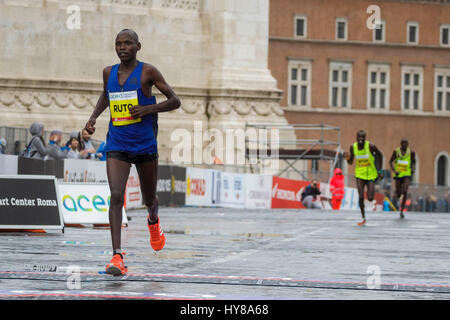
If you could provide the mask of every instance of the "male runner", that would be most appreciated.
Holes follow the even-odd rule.
[[[403,219],[404,215],[403,213],[407,199],[407,194],[409,186],[411,182],[411,178],[414,173],[415,169],[415,152],[408,147],[409,143],[407,139],[403,138],[400,143],[400,148],[396,148],[393,153],[390,160],[390,166],[394,174],[395,184],[396,196],[399,200],[401,204],[400,214],[400,218]]]
[[[124,29],[116,36],[115,49],[121,63],[103,69],[103,77],[104,89],[91,116],[84,127],[90,134],[94,134],[96,119],[109,105],[111,117],[106,142],[106,150],[107,158],[106,162],[108,179],[111,195],[109,217],[113,249],[113,258],[106,268],[106,274],[119,275],[126,273],[127,269],[124,265],[121,249],[121,236],[122,210],[124,202],[124,194],[131,164],[135,164],[139,175],[142,196],[148,212],[147,222],[150,233],[150,242],[153,250],[161,250],[165,244],[165,237],[159,222],[158,211],[158,201],[156,194],[158,160],[157,145],[157,113],[170,111],[179,108],[180,101],[157,68],[149,64],[137,60],[136,56],[141,47],[137,34],[129,29]],[[152,86],[156,87],[160,92],[166,96],[167,100],[157,104],[152,92]]]
[[[374,199],[375,189],[375,183],[378,178],[382,178],[381,171],[376,168],[381,168],[381,164],[382,154],[375,145],[366,140],[366,135],[365,131],[361,130],[357,132],[357,141],[350,148],[350,153],[344,152],[344,157],[350,165],[353,164],[353,160],[356,159],[355,175],[359,198],[359,204],[363,220],[357,224],[361,226],[366,223],[364,203],[364,187],[367,186],[367,195],[368,201],[372,203]]]

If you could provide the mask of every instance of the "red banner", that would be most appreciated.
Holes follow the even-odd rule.
[[[301,202],[301,194],[306,186],[308,186],[310,182],[306,181],[300,181],[277,177],[274,176],[272,182],[272,204],[271,208],[305,208]]]

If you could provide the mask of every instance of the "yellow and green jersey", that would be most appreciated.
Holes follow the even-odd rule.
[[[406,152],[403,156],[400,148],[396,148],[396,158],[394,163],[394,167],[398,174],[396,177],[401,178],[401,177],[410,176],[412,175],[411,168],[411,152],[409,148],[407,148]]]
[[[375,159],[370,150],[370,142],[365,140],[364,148],[361,150],[358,149],[358,144],[356,141],[353,145],[353,152],[356,160],[355,175],[356,178],[364,180],[377,180],[378,174],[375,165]]]

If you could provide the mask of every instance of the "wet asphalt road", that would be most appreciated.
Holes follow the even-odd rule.
[[[360,227],[355,224],[361,219],[358,211],[257,210],[214,208],[160,208],[160,219],[166,235],[166,248],[155,255],[149,244],[149,237],[144,210],[129,211],[130,223],[123,229],[122,248],[126,253],[125,260],[131,277],[123,279],[102,275],[85,278],[83,272],[78,287],[69,287],[67,280],[70,275],[50,273],[29,273],[35,265],[44,268],[78,266],[85,272],[103,271],[111,257],[110,233],[108,228],[66,228],[64,234],[54,231],[43,234],[0,233],[0,298],[5,299],[101,299],[109,298],[188,299],[351,299],[450,299],[450,214],[407,213],[406,219],[400,220],[395,213],[369,213],[367,226]],[[262,285],[263,280],[249,285],[239,279],[249,277],[253,279],[284,278],[303,280],[307,284],[321,282],[322,288],[307,286]],[[386,284],[412,285],[411,290],[401,291],[392,286],[385,290],[376,290]],[[219,284],[212,276],[235,276],[237,280]],[[163,275],[160,280],[142,279],[137,275]],[[189,275],[196,275],[202,279],[201,283],[187,279]]]

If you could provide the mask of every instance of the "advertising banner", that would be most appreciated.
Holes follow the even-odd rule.
[[[156,190],[159,201],[159,205],[162,206],[169,206],[171,202],[171,189],[172,185],[171,168],[169,165],[159,165],[158,167],[158,171],[157,190]]]
[[[171,190],[172,194],[171,201],[171,205],[176,206],[184,206],[186,199],[186,168],[176,166],[172,166],[171,179],[172,177],[172,186]]]
[[[0,174],[5,175],[17,175],[18,173],[18,156],[12,155],[7,155],[1,154],[0,157]]]
[[[18,175],[49,175],[54,176],[59,179],[62,179],[64,176],[64,160],[46,160],[18,157]]]
[[[24,175],[8,176],[0,176],[0,229],[63,229],[63,218],[58,203],[57,187],[55,178],[50,176],[34,176]]]
[[[126,209],[141,208],[145,207],[142,201],[142,197],[140,187],[140,183],[138,174],[135,165],[133,164],[130,169],[130,173],[127,182],[126,190],[125,195],[125,203],[124,205]]]
[[[59,201],[65,224],[109,224],[109,215],[108,215],[110,200],[110,192],[108,184],[92,183],[58,183],[59,195]],[[123,223],[127,225],[128,221],[125,210],[123,209]]]
[[[345,191],[343,201],[342,199],[341,209],[351,209],[358,210],[359,208],[359,199],[358,192],[356,188],[353,188],[345,187],[344,190]]]
[[[106,165],[106,161],[100,161],[80,159],[63,159],[64,166],[63,175],[64,182],[93,182],[104,183],[108,181],[107,176]]]
[[[246,174],[245,177],[245,181],[244,185],[245,189],[245,208],[251,208],[270,209],[271,207],[272,176],[268,175]]]
[[[272,180],[272,208],[304,208],[304,207],[301,201],[301,194],[303,191],[303,189],[310,183],[306,181],[301,181],[288,179],[274,176]]]
[[[214,170],[203,169],[195,168],[186,168],[186,198],[185,202],[187,206],[212,206],[213,204],[212,198],[213,182],[213,176]]]
[[[244,208],[245,204],[244,179],[245,175],[243,174],[221,172],[220,193],[220,202],[217,204],[222,207]]]

